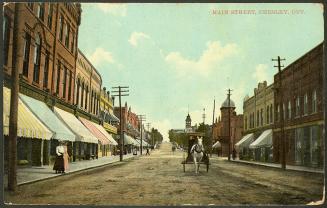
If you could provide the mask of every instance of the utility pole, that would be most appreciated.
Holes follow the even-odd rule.
[[[227,93],[228,97],[228,139],[229,137],[228,142],[228,147],[229,145],[228,152],[228,161],[230,161],[231,145],[231,117],[230,112],[231,114],[230,110],[231,112],[230,101],[231,91],[233,90],[229,89],[228,90],[228,95]]]
[[[129,94],[123,94],[129,92],[129,87],[127,86],[120,86],[116,87],[111,87],[114,89],[119,89],[111,92],[114,93],[119,93],[117,94],[112,96],[119,96],[119,102],[120,116],[119,120],[120,118],[120,161],[123,161],[124,143],[125,122],[123,118],[122,117],[121,97],[124,96],[129,96]],[[124,124],[124,128],[123,126]]]
[[[140,128],[141,140],[141,144],[140,153],[142,156],[142,152],[143,146],[142,141],[143,139],[142,138],[142,133],[143,135],[142,131],[143,133],[142,126],[143,125],[142,122],[145,121],[146,117],[145,119],[145,115],[138,115],[138,118],[140,122]]]
[[[8,173],[8,190],[15,191],[17,187],[17,131],[18,109],[18,104],[19,82],[19,65],[17,64],[19,55],[19,51],[18,47],[20,47],[18,43],[19,39],[20,32],[18,26],[18,22],[21,17],[20,8],[22,5],[20,2],[15,4],[14,18],[13,39],[12,67],[12,79],[10,107],[9,128],[9,142],[8,146],[9,150]]]
[[[281,133],[280,137],[281,141],[281,149],[282,149],[281,153],[282,158],[281,163],[281,168],[284,170],[286,170],[286,144],[284,130],[284,115],[283,102],[283,98],[282,81],[282,77],[281,68],[285,66],[283,65],[281,65],[281,61],[285,61],[285,58],[281,59],[279,55],[277,58],[278,59],[272,59],[272,61],[277,61],[277,66],[273,66],[278,68],[279,82],[279,87],[278,92],[280,96],[280,102],[279,100],[280,110],[280,125]]]
[[[212,131],[211,144],[210,153],[210,157],[212,157],[213,142],[214,138],[213,139],[214,135],[214,123],[215,109],[215,98],[214,98],[213,113],[212,127]]]
[[[150,129],[150,125],[151,123],[148,122],[146,125],[147,125],[147,130],[148,130],[148,132],[150,133],[149,129]],[[154,146],[153,139],[152,136],[151,136],[151,140],[152,140],[152,146]],[[150,135],[152,135],[150,134]]]

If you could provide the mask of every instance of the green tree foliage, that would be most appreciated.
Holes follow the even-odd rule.
[[[163,137],[162,134],[157,130],[159,129],[156,129],[152,128],[150,133],[151,135],[151,137],[154,141],[154,143],[161,143],[163,141]]]

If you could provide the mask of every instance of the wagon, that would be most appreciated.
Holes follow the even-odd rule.
[[[190,133],[187,133],[188,137],[189,137],[188,142],[187,155],[185,159],[185,152],[183,155],[183,160],[181,163],[183,166],[183,170],[185,173],[185,166],[188,164],[194,164],[193,157],[191,153],[191,149],[196,140],[196,137],[199,136],[204,136],[204,133],[198,132],[194,132]],[[208,154],[205,151],[202,159],[199,164],[205,164],[207,172],[208,172],[210,163],[209,160]]]

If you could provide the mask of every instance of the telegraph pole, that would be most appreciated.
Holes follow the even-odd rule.
[[[231,89],[228,89],[228,95],[227,93],[228,97],[228,139],[229,137],[228,144],[229,148],[228,149],[228,161],[230,161],[231,145],[231,117],[230,112],[231,114],[230,109],[231,111],[230,103]]]
[[[18,44],[19,39],[18,35],[22,35],[18,27],[18,22],[21,17],[20,11],[21,3],[16,3],[15,6],[14,17],[13,40],[12,66],[12,78],[10,110],[9,125],[9,155],[8,160],[9,158],[8,165],[8,190],[15,191],[17,187],[17,131],[18,109],[18,104],[19,82],[19,66],[17,63],[17,59],[19,55]]]
[[[150,125],[151,123],[148,122],[147,124],[147,129],[148,129],[148,131],[150,133],[149,129],[150,129]],[[154,146],[154,140],[153,139],[152,136],[151,136],[151,140],[152,140],[152,146]],[[150,135],[151,135],[151,134]]]
[[[282,76],[281,69],[285,65],[281,65],[281,61],[285,61],[285,58],[281,59],[279,55],[277,58],[278,59],[272,59],[272,61],[277,61],[277,66],[273,66],[277,68],[278,68],[279,82],[279,88],[278,92],[280,96],[280,102],[279,100],[280,110],[280,121],[281,137],[280,135],[281,143],[281,149],[282,149],[281,153],[282,158],[281,163],[281,168],[284,170],[286,170],[286,144],[284,130],[284,117],[283,100],[282,80]]]
[[[120,117],[120,161],[123,161],[124,143],[124,131],[123,129],[125,129],[125,121],[123,121],[124,119],[122,117],[121,97],[124,96],[129,96],[129,94],[123,94],[129,92],[129,87],[127,86],[120,86],[116,87],[111,87],[114,89],[119,89],[111,92],[114,93],[119,93],[117,94],[112,96],[117,96],[119,97],[119,101]],[[123,127],[124,124],[124,128]]]
[[[210,153],[210,157],[212,157],[213,142],[214,138],[213,139],[214,135],[214,123],[215,109],[215,98],[214,98],[213,113],[212,129],[212,131],[211,144]]]
[[[143,141],[142,136],[142,124],[143,126],[142,122],[145,121],[146,117],[145,119],[145,115],[138,115],[138,118],[140,122],[140,128],[141,140],[141,144],[140,153],[142,156],[142,150],[143,148],[142,139]]]

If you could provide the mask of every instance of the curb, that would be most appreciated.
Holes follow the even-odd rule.
[[[110,165],[117,163],[122,162],[128,161],[140,156],[139,155],[137,156],[132,157],[125,159],[122,160],[124,161],[115,161],[104,164],[99,165],[77,170],[65,173],[66,174],[59,174],[48,177],[38,179],[24,182],[17,184],[17,186],[19,186],[31,184],[37,182],[44,181],[50,179],[56,178],[57,177],[70,175],[84,171],[94,169],[99,168]]]
[[[281,167],[269,166],[270,165],[259,164],[247,162],[240,161],[234,160],[232,160],[228,161],[227,159],[227,162],[231,162],[248,165],[263,167],[275,169],[279,169],[282,170]],[[318,171],[310,170],[303,170],[291,169],[287,168],[287,165],[286,167],[286,171],[304,172],[309,173],[320,174],[324,174],[324,172],[322,169],[321,171],[317,170]]]

